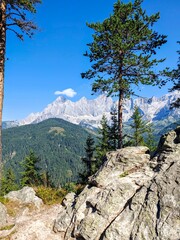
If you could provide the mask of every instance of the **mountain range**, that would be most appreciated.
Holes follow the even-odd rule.
[[[117,101],[113,101],[112,97],[108,97],[105,95],[99,95],[96,99],[90,100],[84,97],[77,101],[73,102],[60,95],[56,100],[49,104],[42,112],[32,113],[24,119],[15,124],[21,125],[25,125],[34,123],[38,123],[44,120],[51,118],[60,118],[70,122],[76,124],[84,126],[98,127],[104,113],[109,121],[110,119],[110,112],[113,105],[117,105]],[[174,91],[173,93],[169,93],[161,97],[126,99],[124,103],[123,116],[123,121],[128,122],[131,118],[135,106],[139,106],[138,107],[145,120],[152,122],[167,119],[171,122],[177,121],[180,117],[180,113],[179,109],[170,109],[170,104],[177,99],[180,95],[179,91]]]
[[[81,157],[85,155],[84,146],[89,133],[93,133],[93,131],[87,131],[82,127],[98,127],[104,113],[110,121],[110,112],[113,105],[118,103],[112,100],[112,98],[102,95],[93,100],[89,100],[84,97],[77,102],[73,102],[63,97],[59,97],[45,108],[42,112],[30,114],[28,117],[20,121],[14,121],[4,122],[3,126],[8,129],[3,129],[3,159],[6,167],[14,169],[18,179],[20,178],[19,173],[22,171],[20,162],[28,155],[31,149],[40,157],[41,161],[42,172],[47,170],[51,177],[51,182],[54,186],[58,186],[60,184],[64,184],[69,181],[77,181],[79,172],[82,171],[82,162]],[[159,98],[155,97],[147,99],[143,98],[131,99],[126,100],[124,104],[124,110],[123,114],[124,118],[124,133],[130,133],[132,130],[129,124],[134,110],[134,106],[138,106],[140,111],[145,119],[154,123],[155,140],[158,141],[161,134],[166,132],[174,128],[180,124],[180,113],[179,109],[171,109],[170,104],[176,100],[179,96],[178,92],[174,92],[165,95]],[[92,137],[96,138],[96,132]]]

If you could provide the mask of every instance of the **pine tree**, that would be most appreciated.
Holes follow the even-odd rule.
[[[149,16],[146,13],[141,6],[143,0],[135,0],[134,3],[130,2],[126,4],[119,0],[114,5],[113,14],[102,22],[88,24],[86,25],[94,31],[92,43],[87,44],[90,50],[83,55],[87,56],[92,64],[90,69],[84,73],[81,74],[82,78],[93,79],[92,90],[94,92],[106,92],[110,96],[118,95],[118,148],[122,148],[122,125],[123,105],[124,99],[129,97],[133,92],[133,87],[140,84],[151,85],[158,85],[160,82],[159,78],[160,74],[157,70],[153,71],[153,67],[164,61],[164,59],[155,59],[156,49],[159,49],[166,41],[166,36],[158,34],[159,33],[153,30],[153,26],[158,20],[160,18],[159,13]]]
[[[80,176],[83,182],[86,182],[88,177],[92,175],[94,171],[93,164],[95,162],[93,158],[93,156],[95,148],[94,143],[95,143],[93,138],[89,135],[88,136],[86,142],[85,150],[86,154],[86,156],[82,158],[83,162],[85,163],[86,169],[84,173],[82,174],[80,174]]]
[[[10,168],[5,171],[4,172],[1,182],[1,184],[0,195],[3,196],[11,191],[19,190],[18,189],[18,183],[17,185],[15,175],[12,169]]]
[[[88,176],[91,176],[93,172],[93,167],[92,162],[93,164],[93,159],[94,149],[95,151],[94,143],[95,143],[93,138],[89,135],[86,141],[85,152],[86,150],[86,159],[84,160],[87,166],[88,174]]]
[[[110,148],[109,139],[110,141],[109,131],[109,127],[106,116],[104,114],[100,123],[101,125],[98,130],[99,137],[98,138],[98,142],[96,146],[96,150],[97,168],[98,168],[105,162],[106,158],[106,153],[111,150]]]
[[[131,116],[133,122],[129,125],[132,127],[133,133],[132,140],[132,144],[135,146],[145,145],[143,134],[148,131],[146,126],[147,123],[142,119],[142,115],[141,115],[138,107],[136,106],[135,105],[133,116],[132,114],[132,118]]]
[[[151,152],[154,152],[157,147],[157,142],[155,141],[154,134],[153,124],[149,123],[146,125],[146,134],[147,132],[146,136],[147,134],[145,141],[145,145],[149,148]]]
[[[111,113],[110,111],[111,117],[111,124],[109,128],[109,142],[111,150],[116,150],[118,146],[118,123],[117,114],[117,110],[115,105],[113,105],[111,109]]]
[[[23,168],[24,171],[20,174],[22,175],[21,180],[21,184],[22,186],[31,185],[40,185],[42,182],[41,175],[39,171],[38,163],[40,162],[40,158],[36,156],[34,152],[31,150],[28,156],[23,160],[21,164]]]
[[[41,3],[41,0],[10,0],[1,0],[0,3],[0,177],[1,179],[2,165],[2,145],[1,141],[2,129],[2,112],[3,108],[4,88],[4,74],[5,62],[6,40],[6,31],[8,30],[13,32],[16,36],[22,40],[23,40],[23,35],[25,34],[30,37],[34,34],[33,33],[37,28],[33,22],[27,19],[27,15],[30,13],[35,13],[36,11],[35,7],[37,3]]]

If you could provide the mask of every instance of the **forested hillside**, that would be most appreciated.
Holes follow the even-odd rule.
[[[39,167],[42,173],[47,171],[50,178],[51,183],[56,186],[64,185],[66,182],[75,181],[78,179],[79,172],[83,170],[83,166],[82,164],[81,157],[84,156],[84,146],[87,138],[89,134],[86,130],[79,126],[68,122],[61,119],[50,119],[40,123],[17,127],[12,128],[3,130],[3,160],[5,164],[6,168],[11,167],[15,172],[18,178],[22,170],[21,161],[27,156],[31,150],[40,158],[40,162]]]

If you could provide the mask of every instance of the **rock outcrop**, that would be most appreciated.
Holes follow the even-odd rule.
[[[89,183],[77,197],[74,193],[69,193],[64,199],[62,205],[47,206],[38,201],[34,191],[29,188],[25,188],[20,191],[12,192],[7,195],[9,199],[19,202],[21,208],[15,216],[8,216],[3,205],[0,204],[0,223],[2,226],[7,223],[12,229],[6,230],[0,229],[0,239],[21,240],[180,240],[180,204],[179,206],[180,192],[179,186],[180,180],[180,127],[175,130],[170,132],[162,137],[159,144],[157,152],[153,158],[150,158],[148,147],[129,147],[113,152],[107,153],[107,160],[101,168],[96,174],[89,178]],[[32,203],[37,207],[28,209],[29,203]],[[4,219],[1,217],[3,213]]]
[[[10,200],[17,201],[23,204],[32,204],[36,207],[39,208],[43,203],[43,201],[39,198],[36,196],[35,190],[34,192],[33,188],[27,186],[25,187],[20,190],[16,191],[12,191],[8,193],[5,197],[6,198]]]
[[[89,180],[89,184],[76,199],[74,195],[67,196],[64,202],[64,210],[59,213],[54,225],[54,231],[60,234],[60,239],[71,240],[75,239],[80,240],[172,240],[176,240],[180,239],[180,207],[179,203],[180,195],[179,185],[180,179],[180,127],[161,138],[158,151],[155,157],[151,160],[146,147],[129,147],[107,154],[107,161],[101,169],[93,176]]]

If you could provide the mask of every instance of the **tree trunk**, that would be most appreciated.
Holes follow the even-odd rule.
[[[4,74],[5,56],[6,36],[6,2],[3,0],[1,0],[0,3],[0,178],[1,180],[2,170],[2,165],[3,167],[2,158],[2,113],[3,107],[4,89]]]
[[[122,128],[123,126],[122,121],[123,103],[123,99],[124,95],[123,90],[119,90],[119,94],[118,109],[118,149],[121,149],[123,147],[123,143],[122,138],[123,140]]]

